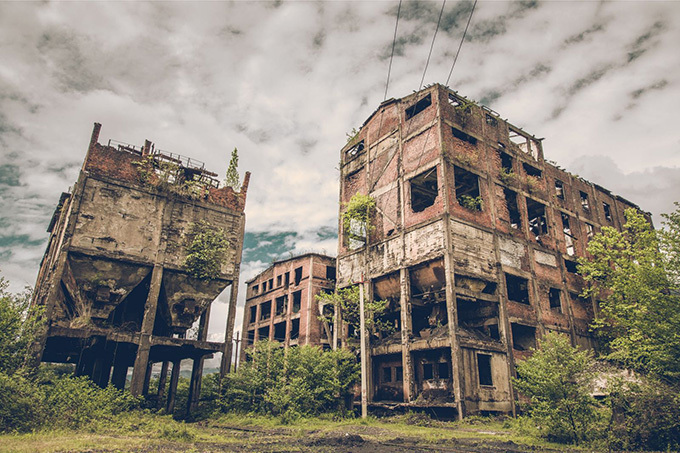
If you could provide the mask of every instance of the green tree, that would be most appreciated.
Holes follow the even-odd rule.
[[[192,224],[188,236],[190,239],[187,249],[187,255],[184,264],[185,269],[194,277],[200,279],[214,279],[220,276],[221,271],[221,267],[226,258],[226,254],[229,244],[229,240],[227,234],[223,229],[212,226],[212,224],[204,220]]]
[[[225,181],[225,185],[232,188],[237,191],[240,189],[240,177],[238,171],[238,151],[236,147],[232,152],[231,157],[227,171]]]
[[[600,312],[593,325],[599,337],[606,358],[632,369],[657,376],[673,383],[680,383],[680,289],[679,285],[680,209],[665,217],[665,230],[656,231],[642,214],[632,208],[625,211],[626,221],[622,232],[610,227],[603,227],[601,233],[592,238],[588,245],[589,258],[580,258],[579,271],[587,283],[587,288],[582,295],[595,297],[599,301]]]
[[[30,308],[32,291],[28,288],[19,294],[14,294],[7,291],[9,283],[0,275],[0,372],[12,374],[21,367],[30,344],[34,340],[40,326],[39,310]]]
[[[572,347],[568,336],[550,332],[539,343],[540,348],[529,358],[517,364],[517,378],[513,379],[514,387],[529,401],[520,405],[535,423],[543,435],[552,440],[579,444],[597,436],[596,425],[600,418],[596,401],[590,395],[590,387],[593,377],[592,371],[594,363],[591,353]]]

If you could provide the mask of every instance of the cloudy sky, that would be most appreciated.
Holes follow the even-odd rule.
[[[147,138],[163,149],[205,161],[208,167],[224,175],[232,148],[240,149],[240,171],[251,171],[242,280],[249,279],[277,258],[304,251],[336,252],[339,151],[353,127],[358,127],[383,99],[399,1],[181,2],[99,2],[0,2],[0,270],[16,290],[34,282],[47,237],[46,228],[60,194],[75,182],[95,121],[103,124],[100,142],[112,139],[140,145]],[[608,188],[652,212],[657,226],[680,195],[680,8],[676,1],[580,1],[534,2],[479,1],[449,86],[489,107],[544,140],[544,155],[567,169]],[[442,2],[403,2],[387,98],[402,97],[419,88]],[[447,1],[424,84],[445,82],[473,3]],[[212,315],[211,338],[223,337],[225,303],[218,303]]]

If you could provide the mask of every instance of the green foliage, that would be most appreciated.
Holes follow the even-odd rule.
[[[607,358],[633,369],[658,376],[670,382],[680,384],[680,287],[678,283],[678,249],[680,245],[680,209],[667,216],[666,231],[656,232],[643,215],[632,208],[625,211],[626,221],[622,233],[611,227],[603,227],[601,233],[594,236],[588,244],[589,259],[579,259],[579,270],[588,285],[583,295],[595,297],[599,302],[601,315],[593,323]]]
[[[7,291],[8,283],[4,278],[0,276],[0,372],[11,374],[21,367],[28,351],[29,346],[35,338],[43,324],[40,316],[42,312],[39,308],[29,308],[32,295],[32,291],[28,288],[19,294],[13,294]]]
[[[593,360],[589,351],[581,351],[571,346],[567,336],[549,332],[540,343],[540,349],[534,351],[531,357],[517,364],[517,378],[513,380],[516,389],[530,400],[523,407],[539,428],[542,435],[552,440],[579,444],[589,440],[596,436],[598,423],[601,417],[596,402],[589,394],[590,384],[593,378],[592,372]]]
[[[540,183],[539,179],[534,176],[530,175],[527,175],[526,180],[527,186],[527,190],[530,192],[536,192],[540,187]]]
[[[345,205],[345,211],[342,215],[343,229],[348,238],[365,242],[368,234],[371,230],[370,219],[376,207],[376,203],[374,199],[368,195],[357,193],[351,197],[350,201]],[[367,236],[363,236],[355,231],[358,229],[364,232]]]
[[[341,319],[352,328],[356,335],[359,335],[360,329],[360,294],[358,284],[350,287],[339,289],[334,293],[324,293],[316,295],[316,301],[324,304],[328,304],[339,307]],[[395,326],[381,320],[380,316],[386,313],[388,305],[388,300],[368,300],[366,297],[364,301],[365,319],[365,324],[368,332],[387,334],[394,332]],[[333,323],[333,317],[326,318],[322,317],[322,321]]]
[[[465,208],[472,211],[481,211],[483,208],[483,200],[481,196],[474,197],[464,194],[457,197],[457,199],[460,205]]]
[[[501,168],[500,172],[499,173],[499,179],[504,183],[508,185],[514,184],[516,181],[516,174],[511,169],[509,170],[505,168]]]
[[[354,128],[348,133],[346,133],[347,138],[347,142],[346,143],[348,144],[352,142],[358,137],[360,130],[358,130],[355,128]]]
[[[277,342],[259,341],[249,353],[249,360],[241,365],[236,372],[225,377],[221,399],[221,405],[224,412],[232,411],[275,415],[285,422],[290,422],[302,416],[313,416],[329,412],[345,413],[344,403],[359,376],[358,366],[354,355],[347,350],[323,351],[317,347],[305,346],[289,348],[286,352]]]
[[[225,182],[225,186],[230,187],[236,191],[240,190],[240,177],[238,171],[238,151],[236,147],[232,152],[231,157],[228,168],[226,174]]]
[[[191,276],[200,279],[214,279],[220,276],[221,271],[221,267],[225,260],[229,244],[229,240],[227,234],[223,229],[213,227],[208,221],[203,220],[192,224],[189,233],[189,244],[187,247],[187,255],[184,264],[185,268]]]

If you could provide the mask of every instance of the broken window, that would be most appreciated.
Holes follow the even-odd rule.
[[[406,120],[410,119],[424,110],[431,105],[432,101],[431,100],[431,94],[428,94],[423,98],[419,100],[413,105],[405,109]]]
[[[259,285],[254,285],[252,288],[252,294],[255,295],[257,294],[259,289]]]
[[[336,267],[334,266],[326,266],[326,279],[329,280],[333,280],[333,282],[336,278]]]
[[[561,213],[561,215],[563,226],[564,237],[565,239],[566,251],[569,256],[573,256],[575,252],[574,241],[576,238],[572,233],[570,226],[570,222],[569,217],[566,213]]]
[[[293,293],[293,301],[292,312],[297,314],[300,310],[301,306],[301,295],[302,291],[297,291]]]
[[[293,340],[298,338],[299,337],[300,319],[299,318],[291,320],[291,324],[290,339]]]
[[[504,187],[504,194],[510,222],[510,226],[515,229],[521,229],[521,217],[518,206],[517,201],[517,193]]]
[[[411,207],[413,212],[421,212],[433,205],[438,195],[437,167],[435,166],[410,180],[411,194]]]
[[[542,178],[542,171],[539,169],[527,163],[523,163],[523,168],[526,174],[535,178],[540,179]]]
[[[271,301],[268,301],[261,304],[260,315],[260,319],[263,320],[269,319],[271,316]]]
[[[285,341],[286,331],[286,321],[284,321],[274,325],[274,340],[276,341],[283,342]]]
[[[479,177],[475,174],[468,171],[457,166],[454,166],[454,171],[456,198],[459,204],[467,209],[474,211],[481,211],[483,207],[483,204],[479,189]]]
[[[279,274],[276,278],[276,283],[277,287],[280,287],[282,284],[282,276],[280,275]]]
[[[539,236],[548,233],[547,221],[545,211],[545,205],[527,197],[526,201],[527,205],[527,213],[530,232],[538,239]]]
[[[365,146],[364,144],[364,140],[361,140],[361,141],[347,150],[345,154],[346,154],[348,160],[353,158],[358,155],[363,151]]]
[[[497,145],[500,150],[504,150],[506,149],[506,145],[503,143],[499,141],[498,140]]]
[[[294,283],[296,286],[300,284],[302,277],[302,267],[297,267],[299,268],[296,268],[294,272],[295,272],[295,283]]]
[[[513,349],[521,351],[526,351],[536,347],[536,331],[535,327],[528,326],[520,324],[511,323],[511,328],[513,340]]]
[[[532,139],[515,129],[509,127],[509,137],[510,141],[519,147],[521,151],[530,155],[535,159],[538,159],[538,142]]]
[[[286,295],[276,298],[276,316],[286,314],[287,308],[287,295]]]
[[[556,179],[555,182],[555,193],[557,198],[563,200],[564,200],[564,191],[563,182],[561,181]]]
[[[549,288],[549,299],[550,309],[557,312],[562,313],[561,302],[561,291],[556,288]]]
[[[403,380],[403,369],[401,366],[397,366],[395,369],[395,381],[398,382],[402,382]]]
[[[441,379],[448,379],[449,377],[449,364],[446,362],[439,362],[438,365],[437,369],[438,373],[438,378]]]
[[[255,330],[248,330],[247,335],[247,345],[251,345],[254,343],[255,335]]]
[[[577,262],[565,259],[564,262],[567,272],[575,274],[577,273]]]
[[[528,281],[527,279],[510,274],[505,273],[506,279],[507,296],[509,300],[520,303],[529,305],[529,300]]]
[[[498,327],[499,318],[498,315],[498,303],[484,300],[471,298],[466,296],[457,297],[458,325],[479,340],[487,341],[500,339]]]
[[[424,363],[423,366],[423,379],[425,380],[429,380],[433,379],[434,375],[433,374],[433,364],[431,363]]]
[[[382,382],[386,382],[387,383],[392,382],[392,368],[390,367],[384,367],[383,370]]]
[[[585,222],[587,234],[587,238],[590,239],[593,237],[594,233],[594,228],[592,224],[586,223]]]
[[[492,356],[488,354],[477,353],[477,360],[479,380],[479,386],[493,386],[493,382],[491,368],[491,360]]]
[[[456,107],[460,106],[461,105],[461,101],[454,95],[450,93],[448,95],[448,101],[451,106]]]
[[[507,153],[501,151],[499,154],[500,154],[501,164],[501,168],[508,174],[513,172],[513,158]]]
[[[473,145],[477,145],[477,139],[474,137],[454,127],[451,127],[453,136],[460,140],[467,142]]]
[[[290,283],[290,272],[286,272],[284,275],[284,286],[286,286],[287,287]]]
[[[603,202],[603,208],[605,217],[607,221],[611,222],[612,220],[610,205],[605,202]]]
[[[409,275],[411,286],[411,308],[412,330],[415,337],[419,336],[423,338],[442,335],[448,335],[448,331],[445,327],[448,323],[445,290],[445,273],[443,259],[432,261],[411,269]]]
[[[272,290],[273,288],[273,278],[268,280],[268,290]]]
[[[256,313],[257,307],[256,305],[250,307],[250,315],[249,319],[250,323],[253,323],[257,321],[256,317]]]
[[[258,340],[268,340],[269,338],[269,334],[270,330],[269,326],[265,326],[258,329]]]
[[[486,124],[490,125],[491,126],[496,127],[498,123],[497,119],[493,116],[487,113],[486,112],[485,118]]]
[[[580,191],[580,198],[581,204],[583,209],[587,211],[590,209],[589,205],[588,194],[582,191]]]

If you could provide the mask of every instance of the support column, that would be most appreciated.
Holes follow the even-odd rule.
[[[152,274],[149,293],[146,301],[143,321],[140,335],[140,339],[134,365],[130,388],[131,393],[136,396],[140,395],[143,391],[149,360],[149,356],[151,344],[151,335],[153,330],[163,272],[163,265],[156,264],[153,269]]]
[[[415,393],[414,372],[410,346],[412,331],[412,324],[410,294],[411,294],[410,283],[410,277],[408,269],[400,268],[400,303],[401,325],[402,358],[403,388],[404,402],[412,402],[416,397]]]
[[[114,361],[113,372],[111,380],[113,386],[120,390],[124,390],[125,386],[128,369],[128,360],[125,354],[121,353],[114,356]]]
[[[204,359],[205,356],[201,355],[202,356],[194,358],[193,363],[191,380],[189,390],[187,405],[187,416],[197,409],[199,400]],[[204,341],[207,339],[208,328],[210,315],[210,306],[208,306],[201,316],[198,334],[198,341]]]
[[[149,388],[150,382],[153,366],[153,362],[149,361],[148,362],[145,375],[145,376],[142,393],[144,396],[148,395]]]
[[[220,369],[220,382],[225,374],[231,372],[232,350],[233,352],[232,342],[235,319],[240,271],[245,223],[245,214],[241,214],[239,236],[240,240],[236,256],[237,260],[235,266],[229,305],[229,309],[226,328],[224,349]],[[250,177],[248,172],[245,179]]]
[[[157,395],[157,403],[156,407],[158,411],[162,406],[162,402],[165,391],[165,389],[169,367],[169,361],[163,361],[159,381]]]
[[[173,366],[171,376],[168,392],[166,411],[168,414],[172,414],[174,411],[177,389],[178,382],[179,378],[181,361],[178,360],[173,362]]]
[[[107,387],[110,378],[112,365],[113,361],[113,352],[111,347],[105,347],[103,353],[102,357],[98,358],[95,363],[93,374],[93,379],[98,386],[103,388]]]

